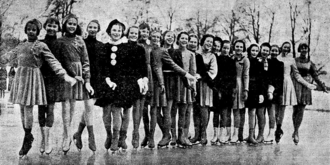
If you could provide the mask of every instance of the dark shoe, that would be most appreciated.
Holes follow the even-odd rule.
[[[298,132],[294,132],[292,136],[293,140],[293,141],[295,144],[296,146],[299,142],[299,139]]]
[[[115,151],[119,150],[118,144],[119,138],[119,131],[117,130],[113,130],[112,141],[110,149],[111,151]]]
[[[244,141],[243,134],[243,128],[239,128],[238,133],[238,139],[241,143],[242,142]]]
[[[146,136],[141,143],[141,147],[143,148],[147,146],[149,141],[147,136]]]
[[[179,128],[178,133],[177,146],[180,148],[185,148],[186,146],[184,138],[184,134],[183,130],[184,132],[183,128]]]
[[[93,126],[87,126],[88,133],[89,135],[88,139],[90,151],[91,149],[94,153],[96,151],[95,136],[94,138]]]
[[[281,128],[277,128],[275,132],[275,139],[276,143],[279,143],[281,138],[282,137],[284,133],[282,129]]]
[[[254,138],[253,136],[254,134],[255,129],[254,128],[250,128],[249,131],[249,137],[247,139],[247,143],[253,144],[257,144],[258,143]]]
[[[148,137],[149,144],[148,142],[148,147],[151,149],[155,148],[154,135],[154,130],[150,130],[149,139]]]
[[[120,135],[118,145],[118,147],[126,150],[127,148],[126,140],[127,136],[127,131],[120,131]]]
[[[83,146],[81,138],[81,135],[86,125],[82,123],[80,123],[78,127],[78,131],[73,135],[73,139],[75,144],[79,151],[81,150]]]
[[[137,132],[133,132],[132,139],[132,145],[134,149],[135,147],[135,149],[139,147],[139,133]]]
[[[25,136],[23,140],[23,144],[21,150],[19,152],[19,156],[22,157],[26,155],[32,147],[32,142],[33,144],[34,139],[33,135],[31,133],[26,135]]]
[[[110,148],[112,140],[112,136],[111,125],[110,127],[106,127],[106,129],[107,135],[106,140],[104,144],[105,149],[108,150]]]
[[[170,145],[175,146],[177,142],[176,130],[171,128],[171,140]]]

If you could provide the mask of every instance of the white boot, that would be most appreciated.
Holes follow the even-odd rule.
[[[41,135],[40,149],[40,153],[43,154],[45,151],[45,127],[40,127]]]
[[[226,143],[226,136],[227,132],[226,128],[222,127],[221,126],[219,133],[218,138],[221,144],[222,143]]]
[[[45,127],[45,152],[48,156],[52,151],[52,147],[49,134],[50,128],[51,127]]]
[[[275,128],[270,128],[269,133],[265,140],[263,141],[266,143],[273,143],[274,139],[274,136]]]
[[[211,141],[212,146],[213,145],[217,143],[218,137],[217,137],[219,129],[218,127],[214,127],[214,136],[212,140]]]
[[[232,137],[230,143],[237,143],[238,141],[238,130],[239,128],[234,127],[234,132]]]

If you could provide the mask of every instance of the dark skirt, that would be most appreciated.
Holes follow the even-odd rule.
[[[255,80],[251,79],[250,78],[249,87],[248,98],[246,102],[245,101],[245,106],[249,108],[255,108],[259,106],[259,95],[260,95],[258,91],[258,85]],[[261,88],[260,86],[259,88]]]
[[[65,101],[69,99],[78,100],[85,100],[89,99],[88,91],[86,89],[84,85],[84,83],[80,82],[76,81],[78,82],[73,86],[69,86],[71,85],[63,80],[60,80],[58,85],[59,87],[58,89],[54,91],[55,101],[57,102],[61,102]],[[72,63],[72,68],[74,68],[77,76],[82,76],[82,66],[80,62],[76,62]]]
[[[169,100],[173,100],[177,97],[174,97],[177,95],[176,90],[177,84],[176,86],[177,76],[174,72],[165,72],[163,73],[164,77],[164,81],[166,97]]]
[[[213,92],[213,101],[214,105],[213,103],[214,108],[212,108],[212,110],[218,112],[222,112],[220,111],[224,108],[232,108],[234,99],[232,91],[234,90],[229,90],[231,91],[222,92],[221,95],[221,99],[219,99],[219,96],[217,92]]]
[[[113,90],[109,88],[109,87],[104,80],[101,85],[103,90],[96,102],[95,105],[102,107],[104,107],[110,104],[111,104],[117,107],[128,108],[132,106],[136,100],[140,98],[141,96],[137,82],[135,79],[135,76],[130,76],[126,76],[119,79],[114,79],[113,82],[117,84],[117,87]]]
[[[177,103],[192,104],[193,102],[193,94],[191,89],[189,89],[185,86],[181,77],[177,76],[176,87],[176,99],[175,99]]]

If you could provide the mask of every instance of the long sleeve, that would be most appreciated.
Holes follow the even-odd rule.
[[[167,51],[162,51],[162,62],[166,64],[170,67],[176,72],[180,75],[183,76],[186,74],[186,71],[175,63],[168,53]]]
[[[41,49],[40,52],[45,60],[51,68],[55,73],[55,74],[59,76],[63,76],[67,73],[66,72],[60,63],[51,52],[46,44],[42,43],[42,44],[40,48]]]
[[[67,60],[63,51],[65,44],[64,46],[62,42],[60,42],[56,41],[54,44],[54,49],[53,53],[55,57],[61,64],[64,69],[65,69],[69,76],[74,77],[76,76],[76,72],[73,69],[71,63],[68,59]]]
[[[249,77],[250,67],[250,63],[249,59],[245,58],[243,62],[243,72],[242,76],[244,88],[244,90],[249,91]]]
[[[218,67],[216,57],[214,54],[211,54],[210,61],[210,67],[208,71],[207,72],[209,76],[210,76],[212,80],[216,77],[218,71]]]
[[[156,75],[157,79],[159,83],[159,85],[164,85],[164,80],[162,66],[161,61],[162,63],[161,58],[161,54],[158,54],[153,51],[150,53],[151,67],[153,71]]]
[[[294,59],[292,59],[291,66],[291,74],[298,82],[307,87],[309,87],[307,86],[311,83],[309,83],[305,80],[303,78],[300,74],[298,69],[297,68],[296,63]]]
[[[318,76],[316,67],[314,63],[312,62],[311,61],[310,72],[310,73],[313,78],[317,84],[321,87],[323,91],[326,91],[326,88],[324,84],[319,78]]]
[[[141,46],[137,46],[137,52],[136,56],[138,57],[138,61],[136,61],[140,63],[137,65],[139,77],[143,78],[144,77],[148,77],[148,67],[146,63],[146,59],[147,61],[145,54],[146,53],[144,48]]]
[[[81,39],[82,45],[82,50],[81,59],[82,67],[83,77],[85,81],[86,82],[90,82],[91,73],[90,72],[90,65],[87,49],[84,41],[82,40]]]
[[[196,75],[197,68],[196,65],[196,59],[194,54],[192,53],[191,52],[190,60],[189,69],[189,73],[194,76]],[[196,92],[196,84],[193,84],[193,88]]]

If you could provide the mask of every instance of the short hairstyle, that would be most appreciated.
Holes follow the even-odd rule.
[[[35,19],[31,19],[33,20],[29,20],[26,24],[24,30],[24,31],[27,35],[27,26],[28,24],[32,24],[36,26],[37,30],[37,37],[39,35],[42,28],[42,24],[39,20]]]
[[[280,47],[276,44],[273,44],[272,46],[271,44],[271,49],[270,50],[274,47],[276,47],[278,50],[280,55],[281,51]]]
[[[92,22],[97,24],[98,26],[98,33],[101,29],[100,25],[98,21],[99,20],[92,20],[88,23],[87,27],[88,29],[89,24],[92,23]]]
[[[188,36],[188,42],[190,39],[190,37],[188,33],[184,31],[183,31],[178,34],[176,44],[179,45],[179,40],[181,36],[185,34],[186,35]]]
[[[62,31],[63,33],[67,33],[68,32],[67,29],[66,25],[69,19],[73,18],[77,20],[77,27],[75,32],[73,32],[77,35],[82,35],[82,31],[81,28],[78,23],[78,18],[74,15],[70,15],[68,16],[63,20],[65,20],[62,26]]]
[[[58,19],[54,17],[48,17],[43,26],[44,29],[46,29],[47,24],[50,23],[54,23],[58,25],[58,32],[62,31],[61,30],[60,23]]]
[[[269,49],[269,53],[270,55],[271,45],[267,42],[265,42],[260,45],[260,50],[258,54],[258,57],[261,57],[261,51],[262,47],[268,47]]]
[[[251,51],[253,47],[257,47],[259,49],[259,46],[256,44],[252,44],[247,48],[247,52],[249,59],[251,56]],[[261,51],[259,51],[259,52],[260,52]]]
[[[242,43],[243,45],[243,52],[247,51],[246,50],[246,45],[244,41],[242,40],[236,40],[233,45],[235,50],[235,45],[238,43]]]
[[[280,53],[281,52],[283,51],[283,47],[285,44],[289,44],[290,46],[290,50],[289,54],[291,51],[291,43],[289,41],[285,41],[285,43],[284,41],[280,49]]]
[[[164,46],[165,42],[165,37],[167,33],[172,32],[172,33],[174,36],[174,41],[176,38],[176,36],[174,32],[172,31],[167,30],[163,33],[161,43],[161,46]],[[173,44],[171,46],[173,49]],[[174,43],[174,42],[173,41],[173,43]]]
[[[204,35],[203,36],[201,40],[200,45],[203,46],[206,39],[207,38],[211,37],[214,41],[214,36],[210,34],[206,34]]]
[[[122,27],[122,36],[120,37],[123,37],[124,36],[125,26],[124,24],[116,19],[115,19],[111,21],[108,26],[106,30],[107,34],[110,35],[111,30],[114,25],[118,25]]]
[[[213,45],[215,45],[215,42],[218,41],[220,42],[220,46],[222,46],[222,39],[221,38],[216,36],[215,38],[214,36]]]
[[[129,33],[132,28],[135,28],[139,30],[140,29],[136,26],[132,26],[128,28],[126,35],[128,38]],[[138,36],[139,38],[140,34],[138,31]]]
[[[199,45],[199,39],[197,35],[195,34],[190,34],[189,37],[189,42],[192,38],[196,38],[197,40],[197,45]]]
[[[150,26],[146,23],[142,22],[144,23],[142,23],[139,25],[139,29],[146,29],[147,28],[150,32]]]
[[[302,48],[305,47],[307,47],[308,51],[311,49],[309,48],[308,44],[303,42],[304,43],[300,43],[298,47],[298,52],[300,53]]]

